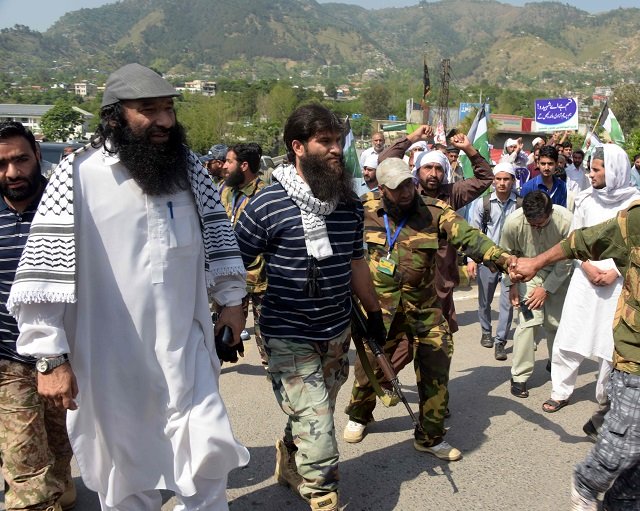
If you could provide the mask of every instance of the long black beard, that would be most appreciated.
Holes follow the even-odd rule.
[[[414,212],[418,210],[418,202],[420,199],[417,193],[416,193],[412,202],[408,206],[403,208],[396,204],[390,201],[386,197],[382,197],[383,206],[388,215],[396,221],[399,221],[408,216]]]
[[[354,201],[354,189],[352,177],[345,169],[343,161],[340,162],[340,172],[336,172],[336,169],[329,163],[321,157],[316,155],[307,155],[300,158],[300,168],[305,180],[314,196],[318,199],[325,202],[333,200],[339,202],[350,203]]]
[[[227,186],[238,189],[243,183],[244,181],[244,175],[240,169],[237,169],[229,174],[225,180],[226,187]]]
[[[188,169],[188,155],[185,145],[186,138],[183,127],[176,122],[176,125],[168,130],[170,139],[164,144],[155,144],[151,142],[150,137],[151,132],[161,130],[157,127],[150,127],[140,136],[134,134],[128,125],[114,131],[112,138],[118,150],[120,161],[129,171],[132,177],[140,187],[145,194],[154,196],[171,194],[189,188]]]

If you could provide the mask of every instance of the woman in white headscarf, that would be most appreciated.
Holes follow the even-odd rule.
[[[604,385],[610,373],[613,351],[613,339],[612,326],[618,298],[622,287],[622,279],[612,259],[600,261],[576,261],[574,271],[565,300],[561,319],[555,340],[551,365],[552,387],[551,399],[543,404],[543,411],[554,412],[566,405],[574,388],[580,363],[586,357],[594,357],[600,360],[600,370],[596,388],[596,399],[601,406],[606,406],[607,398]],[[592,168],[590,175],[592,186],[577,195],[572,229],[592,226],[614,217],[619,211],[627,208],[632,201],[640,200],[640,191],[630,184],[630,160],[622,148],[614,144],[607,144],[595,149],[592,159]]]

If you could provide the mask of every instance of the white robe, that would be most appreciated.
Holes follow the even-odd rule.
[[[613,335],[612,326],[618,299],[622,286],[622,276],[618,278],[612,285],[604,287],[594,286],[588,279],[581,267],[581,262],[576,261],[574,270],[565,299],[561,319],[554,343],[554,350],[562,350],[577,353],[585,357],[595,356],[611,362],[613,353]],[[618,211],[625,209],[632,201],[639,199],[640,195],[627,198],[616,206],[606,205],[591,196],[588,189],[576,199],[572,230],[595,225],[614,217]],[[590,262],[601,269],[616,269],[612,259],[599,261]]]
[[[97,150],[79,154],[74,169],[77,260],[77,304],[22,304],[19,312],[21,352],[36,354],[70,352],[71,364],[78,381],[78,410],[68,414],[69,435],[85,483],[89,488],[105,495],[107,504],[113,507],[129,495],[154,488],[168,489],[186,497],[195,494],[194,475],[209,479],[223,479],[231,469],[248,464],[249,452],[234,439],[218,387],[220,367],[215,351],[204,273],[204,252],[197,211],[190,191],[159,197],[145,196],[118,160]],[[226,292],[225,304],[238,304],[244,292],[244,279],[229,277],[219,284],[216,299]]]

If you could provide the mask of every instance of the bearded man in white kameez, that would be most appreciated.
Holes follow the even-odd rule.
[[[21,353],[53,360],[66,354],[68,361],[39,376],[38,387],[42,395],[68,410],[68,431],[85,485],[98,493],[102,511],[158,511],[162,504],[160,488],[176,492],[176,510],[227,510],[226,483],[228,471],[248,463],[248,451],[235,440],[218,388],[220,365],[215,353],[207,290],[223,309],[215,328],[230,327],[237,343],[245,322],[241,304],[245,292],[244,271],[235,239],[214,185],[194,154],[185,147],[183,130],[176,120],[173,98],[178,95],[173,87],[155,72],[136,63],[117,69],[107,80],[101,111],[101,122],[91,146],[66,158],[57,168],[42,197],[7,305],[17,317],[21,332],[17,347]]]

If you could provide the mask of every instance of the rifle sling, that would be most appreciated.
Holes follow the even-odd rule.
[[[363,340],[360,336],[352,335],[352,338],[356,347],[356,350],[364,371],[374,391],[378,397],[382,398],[385,394],[376,378],[374,370],[369,361]]]

